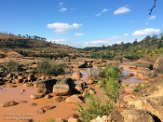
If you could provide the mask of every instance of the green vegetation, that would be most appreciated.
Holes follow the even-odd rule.
[[[114,102],[116,102],[117,99],[119,95],[119,92],[120,86],[117,80],[119,79],[120,75],[120,69],[116,66],[111,66],[107,67],[104,71],[105,71],[105,76],[99,79],[97,83],[98,83],[99,86],[103,89],[105,94],[108,98]]]
[[[138,59],[144,56],[148,56],[146,55],[152,56],[160,54],[163,54],[163,34],[160,34],[162,35],[146,36],[145,38],[138,42],[137,39],[132,43],[124,43],[111,45],[107,46],[97,47],[89,47],[82,49],[86,51],[91,51],[92,56],[91,56],[92,58],[109,59],[115,59],[119,60],[123,57],[127,59],[133,60]]]
[[[132,60],[136,60],[142,57],[142,55],[140,54],[132,53],[128,53],[130,54],[126,54],[125,53],[124,58]]]
[[[37,65],[37,69],[38,73],[41,73],[51,75],[55,75],[64,74],[65,72],[65,65],[63,64],[55,64],[51,62],[47,61],[40,61],[42,62],[38,62]]]
[[[86,98],[86,106],[82,107],[80,104],[79,107],[78,111],[83,119],[84,122],[88,122],[93,119],[97,117],[97,116],[108,115],[112,110],[114,106],[114,102],[115,104],[117,100],[119,95],[120,86],[118,82],[117,81],[119,78],[121,73],[119,68],[116,66],[110,66],[105,69],[104,70],[101,76],[98,80],[97,83],[104,91],[105,95],[109,98],[105,101],[101,101],[96,97],[98,96],[87,94],[85,100]]]
[[[105,103],[105,104],[100,101],[95,95],[93,96],[89,94],[87,94],[85,100],[86,98],[85,102],[86,100],[86,106],[82,107],[84,106],[78,105],[79,106],[78,111],[81,115],[81,118],[82,116],[84,122],[90,122],[90,120],[91,120],[97,117],[97,116],[108,115],[111,111],[113,107],[114,106],[110,103]]]

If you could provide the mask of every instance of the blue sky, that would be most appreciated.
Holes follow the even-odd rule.
[[[49,41],[54,41],[57,43],[65,44],[76,47],[96,46],[109,45],[116,43],[125,42],[132,42],[135,38],[142,39],[144,36],[149,35],[159,34],[163,28],[163,13],[161,13],[163,10],[163,0],[158,0],[157,7],[153,12],[151,16],[148,15],[148,11],[151,7],[153,3],[153,0],[0,0],[0,32],[11,32],[17,34],[23,34],[36,35],[44,37]]]

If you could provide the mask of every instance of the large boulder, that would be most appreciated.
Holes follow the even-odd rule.
[[[82,76],[81,72],[77,71],[78,72],[74,72],[71,78],[75,80],[79,80]]]
[[[49,80],[44,80],[36,81],[35,80],[34,85],[38,93],[51,93],[53,91],[53,87],[55,83],[56,85],[57,80],[53,79],[47,79]]]
[[[154,69],[155,70],[161,72],[159,73],[163,73],[163,57],[159,57],[155,62],[153,67]]]
[[[134,109],[132,110],[125,110],[121,113],[124,119],[124,122],[154,122],[154,121],[152,117],[148,112],[143,110]]]
[[[70,88],[68,84],[57,84],[53,86],[53,91],[54,95],[59,96],[65,96],[70,94]]]

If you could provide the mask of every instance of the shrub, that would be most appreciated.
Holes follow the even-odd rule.
[[[106,76],[111,78],[112,79],[118,79],[120,76],[120,71],[119,67],[115,66],[110,66],[106,68],[105,71]]]
[[[111,111],[113,107],[113,105],[112,104],[107,102],[106,104],[102,104],[101,101],[96,97],[98,96],[93,96],[89,94],[87,94],[85,100],[86,98],[86,106],[82,107],[81,105],[78,105],[78,111],[80,114],[84,122],[90,122],[90,120],[91,120],[97,117],[97,116],[108,115]]]
[[[132,60],[135,60],[141,58],[142,56],[138,54],[134,53],[128,53],[130,54],[126,54],[125,53],[124,58]]]
[[[7,72],[9,73],[10,72],[14,72],[18,70],[19,64],[16,62],[12,60],[10,60],[10,61],[6,63],[4,67]]]
[[[38,62],[37,65],[37,70],[40,74],[41,73],[52,75],[56,75],[63,74],[65,71],[65,65],[64,64],[60,64],[56,65],[58,64],[53,64],[47,61],[40,61],[42,62]]]
[[[105,73],[105,77],[102,77],[102,78],[97,81],[99,82],[97,82],[99,86],[103,89],[105,94],[108,98],[114,102],[116,102],[117,99],[119,95],[120,84],[116,81],[119,79],[120,75],[120,71],[119,67],[115,66],[110,66],[108,67],[105,69],[104,68]]]

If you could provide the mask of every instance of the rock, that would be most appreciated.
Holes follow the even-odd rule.
[[[20,81],[18,82],[23,82],[24,77],[21,75],[20,75],[16,78]]]
[[[124,122],[123,118],[120,112],[115,110],[116,111],[114,111],[110,114],[110,118],[109,118],[111,122]]]
[[[31,103],[31,106],[37,106],[37,103]]]
[[[81,84],[77,84],[75,87],[75,89],[78,93],[82,93],[83,91]]]
[[[42,114],[46,112],[45,110],[41,109],[37,110],[38,115],[39,114]]]
[[[67,98],[66,98],[65,102],[70,103],[83,103],[83,102],[79,97],[78,95],[73,95],[71,96]]]
[[[2,103],[0,106],[3,107],[13,106],[18,104],[18,102],[14,101],[9,101]]]
[[[70,117],[68,120],[68,122],[79,122],[81,121],[77,118]]]
[[[82,76],[81,72],[77,71],[78,72],[74,72],[71,78],[75,80],[79,80]]]
[[[105,115],[101,117],[99,116],[96,118],[90,121],[91,122],[110,122],[108,120],[108,116]],[[114,121],[113,120],[113,122],[114,122]]]
[[[34,122],[33,119],[26,119],[21,121],[19,122]]]
[[[31,95],[30,98],[34,99],[38,99],[43,97],[45,95],[41,94],[34,94],[36,95]]]
[[[27,82],[23,84],[25,85],[23,86],[29,87],[33,86],[33,83],[31,82]]]
[[[87,61],[85,61],[85,62],[79,65],[78,68],[87,68],[87,64],[88,66]]]
[[[35,81],[36,79],[34,75],[32,74],[31,74],[27,76],[27,80],[30,81]]]
[[[63,119],[57,118],[56,120],[55,118],[55,122],[67,122]]]
[[[90,84],[94,84],[94,82],[93,78],[89,78],[87,82],[87,84],[92,85]]]
[[[53,96],[50,95],[48,94],[43,98],[49,99]]]
[[[152,117],[147,111],[134,109],[132,110],[125,110],[121,113],[124,119],[124,122],[154,122],[153,118]]]
[[[61,96],[55,96],[54,99],[55,101],[60,102],[65,101],[65,98]]]
[[[88,61],[90,62],[86,61],[85,62],[79,65],[78,68],[89,68],[93,67],[93,61]]]
[[[148,75],[151,79],[152,78],[157,77],[158,73],[156,70],[151,70]]]
[[[40,79],[41,80],[45,80],[45,76],[41,76]]]
[[[21,92],[25,92],[25,89],[21,89]]]
[[[19,103],[28,103],[28,101],[26,100],[23,100],[19,101]]]
[[[153,66],[153,69],[161,73],[163,73],[163,57],[159,57],[155,62]]]
[[[53,90],[53,85],[56,84],[57,80],[53,79],[48,79],[50,80],[44,80],[36,81],[34,82],[34,86],[36,89],[38,93],[51,93]]]
[[[58,96],[62,96],[69,95],[70,91],[69,85],[65,84],[55,84],[53,87],[53,91],[54,95]]]
[[[45,106],[41,108],[41,109],[45,111],[50,110],[55,108],[57,106],[51,105],[47,105],[49,106]]]

